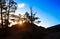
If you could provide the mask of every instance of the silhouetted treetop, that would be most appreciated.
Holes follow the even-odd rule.
[[[33,23],[37,20],[40,18],[35,16],[37,15],[32,13],[32,16],[27,12],[26,11],[25,15],[29,22],[31,23],[32,20],[32,24]],[[37,21],[37,23],[40,23],[40,21]]]

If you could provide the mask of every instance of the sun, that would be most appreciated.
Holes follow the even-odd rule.
[[[20,25],[24,23],[21,21],[18,22]]]

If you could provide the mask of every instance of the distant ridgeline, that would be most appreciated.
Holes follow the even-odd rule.
[[[60,39],[60,24],[53,26],[46,29],[46,37],[45,35],[44,39]]]
[[[22,25],[17,24],[12,26],[13,27],[8,28],[8,31],[10,32],[4,32],[0,31],[0,34],[1,38],[6,39],[6,38],[9,39],[9,38],[13,39],[11,38],[16,39],[30,39],[28,38],[33,39],[54,39],[58,38],[56,39],[60,38],[59,35],[60,37],[60,24],[58,25],[56,25],[52,27],[50,27],[46,29],[45,28],[40,26],[39,28],[37,25],[36,25],[32,23],[30,23],[26,22]],[[1,30],[1,29],[0,28],[0,30]],[[15,38],[15,36],[16,36],[16,37]]]
[[[59,32],[60,30],[60,24],[53,26],[46,29],[47,31],[51,33],[54,32]]]

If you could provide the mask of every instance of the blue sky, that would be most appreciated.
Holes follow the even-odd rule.
[[[19,9],[19,8],[17,9],[22,11],[19,13],[25,13],[25,11],[28,11],[29,13],[29,6],[32,6],[33,7],[33,11],[36,12],[37,11],[36,17],[37,16],[41,19],[38,19],[42,21],[41,22],[39,25],[42,25],[44,27],[48,27],[59,24],[60,22],[60,0],[13,0],[18,3],[16,4],[22,4],[20,3],[26,4],[24,7]]]

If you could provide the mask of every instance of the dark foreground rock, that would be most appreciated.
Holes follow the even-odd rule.
[[[24,23],[24,25],[19,25],[17,24],[12,27],[7,29],[9,31],[7,31],[4,29],[3,28],[4,32],[0,29],[1,30],[0,33],[0,38],[3,39],[43,39],[45,35],[45,28],[40,26],[39,28],[37,25],[29,23]]]
[[[46,31],[46,37],[45,35],[44,39],[60,39],[60,24],[56,25],[52,27],[47,28]]]

